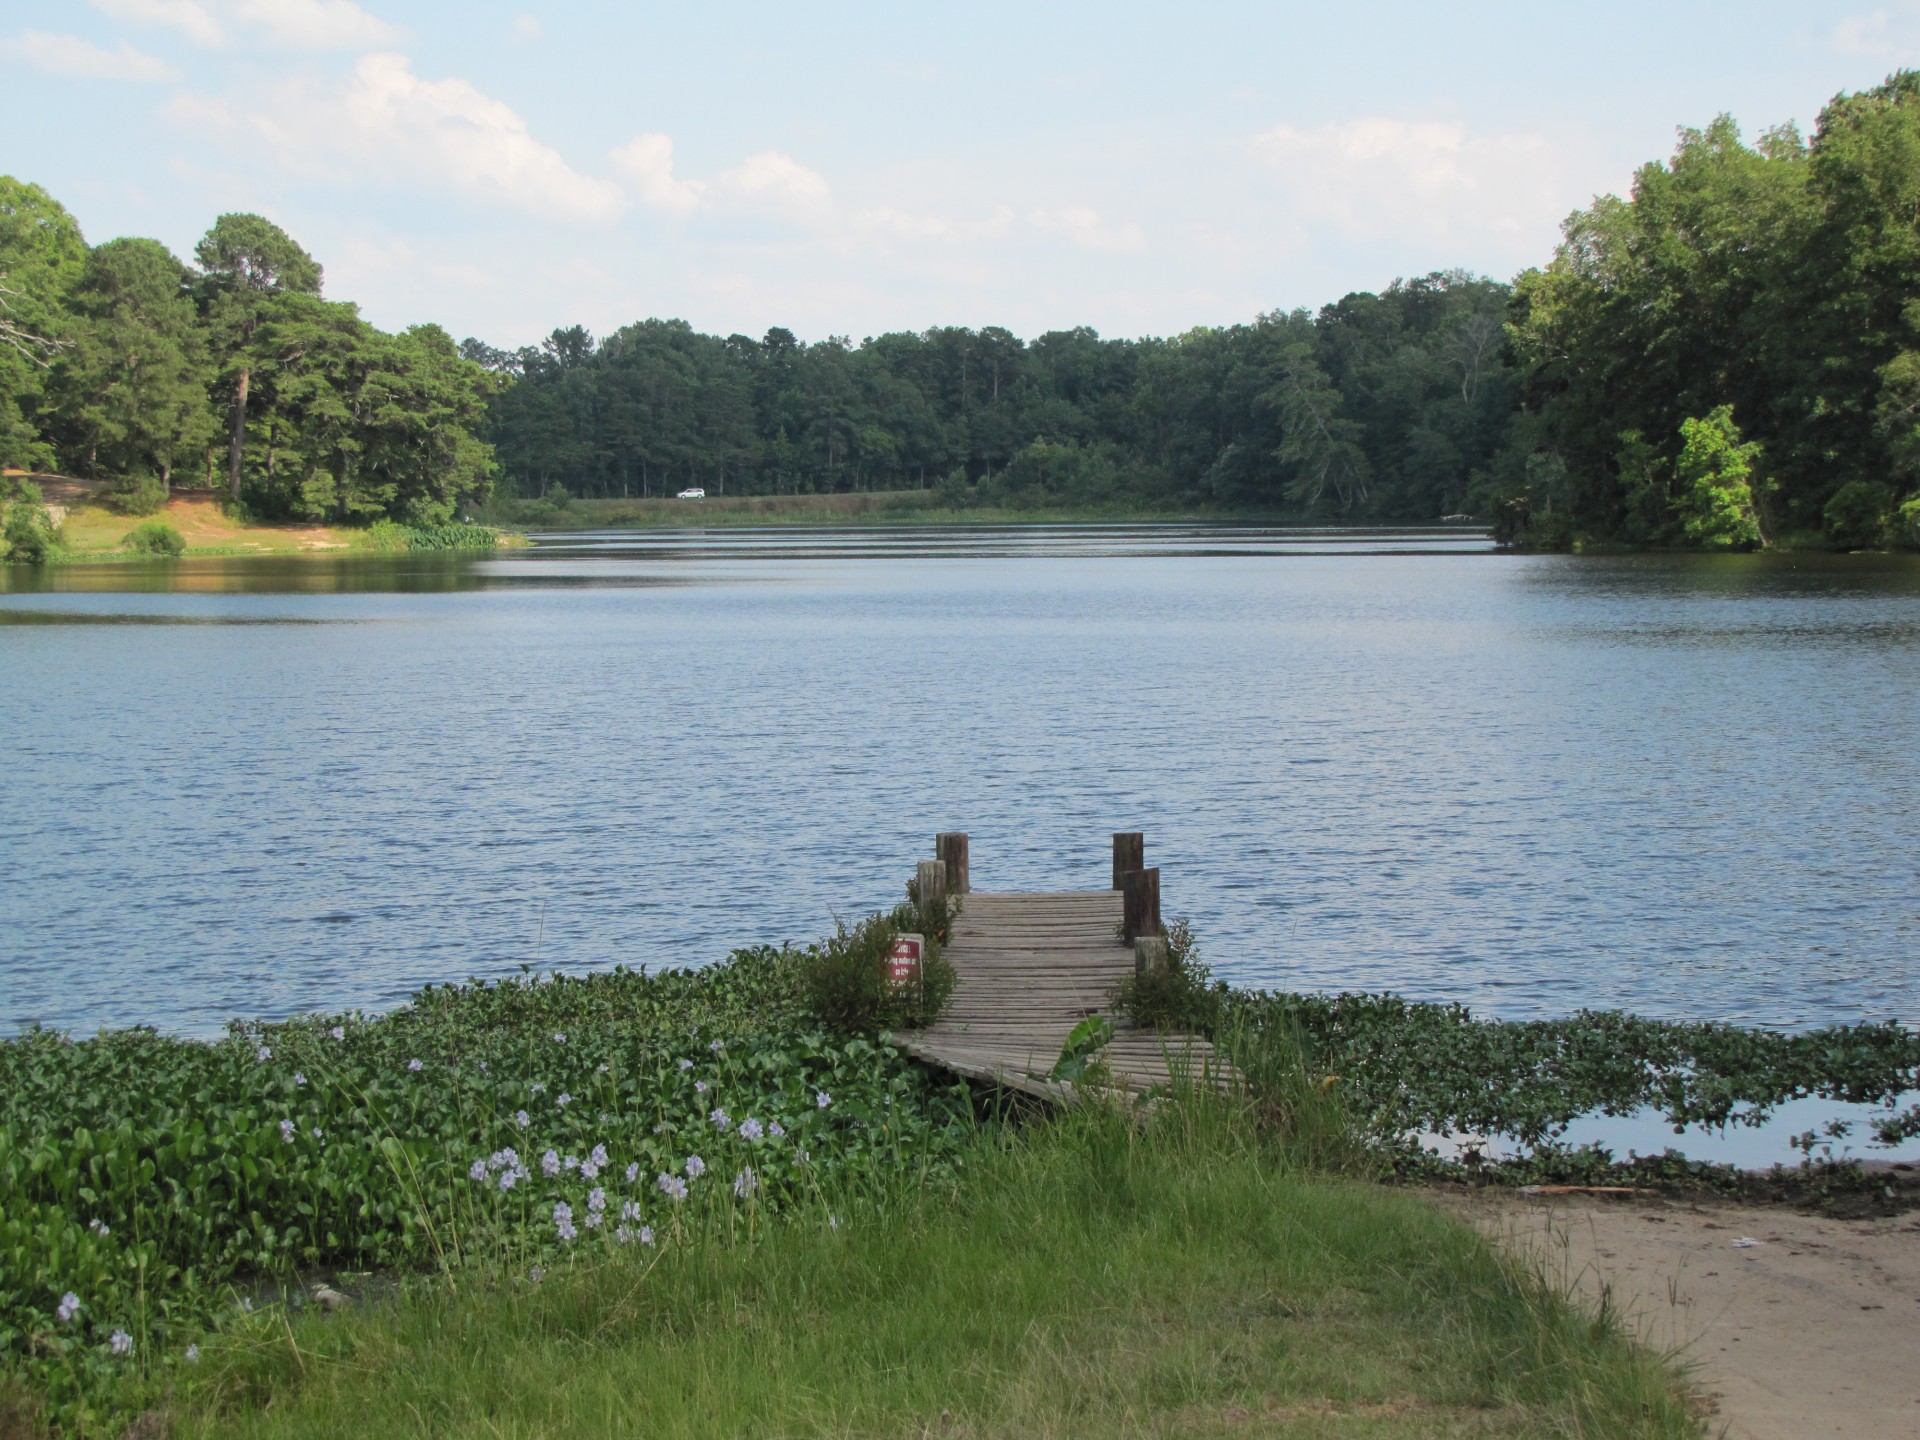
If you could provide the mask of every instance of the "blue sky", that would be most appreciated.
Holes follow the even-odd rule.
[[[807,339],[945,324],[1003,324],[1021,334],[1084,323],[1110,335],[1164,334],[1382,287],[1395,277],[1455,266],[1504,277],[1547,258],[1564,215],[1671,149],[1674,128],[1731,111],[1750,132],[1790,118],[1809,128],[1824,99],[1920,61],[1920,0],[1826,3],[1408,4],[974,3],[937,9],[889,4],[497,4],[484,0],[9,0],[0,12],[0,56],[10,91],[0,122],[0,171],[42,183],[73,210],[90,239],[151,234],[185,255],[217,213],[251,209],[274,217],[325,264],[329,292],[389,329],[426,319],[503,344],[523,344],[564,323],[604,330],[654,314],[724,333],[786,325]]]

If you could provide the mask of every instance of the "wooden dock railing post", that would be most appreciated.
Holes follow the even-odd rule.
[[[1163,933],[1160,914],[1159,869],[1154,867],[1128,871],[1123,878],[1123,939],[1128,945],[1143,936],[1157,936]]]
[[[969,836],[964,832],[942,832],[936,836],[936,854],[945,867],[946,877],[946,893],[952,897],[970,893],[969,852]]]
[[[1144,869],[1144,832],[1114,832],[1113,837],[1112,890],[1124,890],[1124,878],[1127,874]]]
[[[939,860],[925,860],[917,863],[915,887],[917,901],[924,907],[943,899],[948,895],[946,864]]]

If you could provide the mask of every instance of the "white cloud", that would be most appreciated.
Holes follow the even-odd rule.
[[[369,181],[447,191],[553,218],[605,221],[626,208],[626,198],[617,183],[576,173],[558,152],[534,138],[516,111],[459,78],[429,81],[415,75],[406,56],[382,52],[362,56],[343,81],[295,80],[273,90],[258,105],[237,105],[225,100],[182,96],[168,108],[173,118],[224,136],[234,133],[233,112],[240,111],[243,127],[266,141],[289,170],[349,186]]]
[[[196,45],[211,48],[223,44],[224,36],[220,24],[206,8],[194,0],[90,0],[96,8],[111,16],[140,24],[166,26],[177,30]]]
[[[748,157],[739,164],[708,179],[682,178],[675,174],[672,137],[663,134],[641,133],[609,155],[617,171],[626,178],[640,202],[653,209],[684,217],[700,209],[712,213],[780,219],[816,226],[832,225],[836,218],[831,187],[821,174],[781,152],[768,150]]]
[[[1882,8],[1867,15],[1844,18],[1835,26],[1830,38],[1830,47],[1841,54],[1873,57],[1885,60],[1896,57],[1905,58],[1913,54],[1920,36],[1920,5],[1908,4],[1893,10]]]
[[[701,181],[676,179],[673,172],[673,140],[665,134],[641,133],[610,155],[617,170],[635,186],[640,202],[651,208],[683,215],[696,209],[707,186]]]
[[[1412,228],[1434,237],[1460,233],[1529,234],[1560,219],[1570,206],[1552,149],[1541,136],[1524,134],[1470,136],[1462,125],[1441,121],[1404,121],[1383,115],[1303,129],[1281,124],[1252,137],[1252,152],[1278,180],[1288,204],[1300,215],[1331,221],[1355,238],[1380,238]]]
[[[833,204],[830,188],[823,176],[783,153],[769,150],[748,157],[739,165],[716,176],[711,189],[741,207],[762,213],[772,213],[803,221],[824,221],[831,218]]]
[[[353,0],[212,0],[210,5],[197,0],[90,0],[95,7],[112,16],[135,23],[171,27],[202,48],[221,48],[231,38],[220,14],[274,48],[298,50],[369,50],[397,43],[401,35],[397,28],[370,14]]]
[[[1028,216],[1029,224],[1043,233],[1062,235],[1078,248],[1107,253],[1138,252],[1146,248],[1145,236],[1139,226],[1134,224],[1114,225],[1107,223],[1095,209],[1084,205],[1071,205],[1056,208],[1032,211]]]
[[[0,51],[20,58],[45,73],[63,77],[140,82],[164,82],[175,78],[175,72],[165,62],[140,52],[123,42],[116,51],[107,51],[80,38],[29,30],[16,37],[0,40]]]
[[[396,43],[401,35],[396,28],[367,13],[351,0],[228,0],[234,18],[263,30],[269,43],[284,48],[306,50],[343,49],[364,51]]]

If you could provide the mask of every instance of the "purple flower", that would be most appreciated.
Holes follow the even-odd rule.
[[[337,1041],[343,1041],[345,1038],[345,1032],[344,1027],[336,1025],[330,1031],[331,1038],[333,1038]]]
[[[823,1090],[816,1093],[816,1103],[818,1108],[823,1109],[828,1108],[832,1102],[832,1096],[827,1092]]]
[[[709,1119],[717,1128],[724,1129],[728,1128],[731,1123],[730,1117],[724,1109],[716,1108],[710,1114]]]
[[[518,1128],[523,1130],[529,1127],[530,1122],[530,1118],[527,1111],[523,1109],[516,1112],[514,1119]]]
[[[678,1067],[682,1072],[692,1069],[694,1062],[689,1059],[682,1058],[678,1062]]]
[[[651,1227],[642,1225],[638,1232],[638,1238],[640,1243],[645,1246],[651,1246],[655,1243],[654,1234]]]
[[[302,1072],[296,1071],[293,1076],[293,1081],[297,1087],[301,1087],[305,1086],[307,1082],[306,1078]]]
[[[784,1138],[787,1132],[785,1130],[777,1120],[768,1123],[768,1134],[775,1139]]]
[[[567,1035],[563,1032],[555,1032],[552,1036],[553,1041],[557,1044],[565,1044],[567,1041]]]
[[[557,1176],[561,1170],[561,1161],[557,1151],[550,1149],[542,1156],[540,1163],[542,1174],[550,1178]]]
[[[623,1201],[620,1211],[620,1217],[622,1221],[631,1221],[639,1219],[642,1213],[642,1208],[638,1202],[633,1200]]]
[[[567,1155],[562,1162],[565,1169],[569,1171],[579,1170],[581,1167],[580,1159],[571,1155]]]
[[[633,1162],[626,1168],[625,1177],[627,1183],[631,1184],[636,1183],[640,1172],[640,1167],[638,1162]]]
[[[590,1180],[597,1178],[601,1167],[590,1158],[580,1163],[578,1167],[582,1178]]]
[[[412,1058],[408,1063],[407,1068],[410,1073],[417,1073],[423,1069],[423,1062],[417,1058]]]
[[[319,1127],[313,1127],[311,1131],[312,1137],[317,1140],[323,1138],[323,1130]]]
[[[688,1192],[687,1182],[679,1177],[663,1173],[658,1176],[657,1183],[663,1194],[669,1198],[676,1200],[684,1199]]]
[[[272,1057],[272,1051],[267,1045],[260,1045],[257,1050],[257,1059],[262,1062],[270,1061]]]
[[[710,1051],[717,1053],[724,1049],[723,1041],[716,1039],[710,1042],[709,1047]]]
[[[201,1353],[197,1344],[190,1344],[187,1348],[184,1354],[184,1359],[189,1363],[198,1363]]]
[[[116,1328],[111,1334],[109,1342],[111,1353],[117,1357],[125,1357],[131,1353],[133,1346],[132,1338],[125,1330]]]
[[[296,1125],[289,1119],[282,1119],[279,1123],[279,1127],[284,1143],[293,1143],[296,1131]]]
[[[632,1230],[624,1224],[616,1227],[613,1233],[615,1242],[623,1246],[631,1244],[635,1238]]]
[[[562,1200],[554,1205],[552,1215],[557,1235],[563,1241],[570,1241],[576,1238],[577,1232],[573,1224],[571,1207]]]
[[[697,1094],[705,1094],[709,1088],[705,1081],[696,1081],[694,1088]]]
[[[705,1161],[698,1155],[693,1155],[688,1157],[684,1163],[684,1170],[689,1179],[699,1179],[706,1169]]]
[[[524,1173],[519,1167],[501,1172],[499,1176],[498,1187],[503,1192],[511,1190]]]
[[[573,1101],[570,1093],[562,1092],[557,1098],[555,1107],[563,1109]]]
[[[733,1190],[737,1198],[749,1198],[759,1190],[759,1182],[751,1167],[744,1167],[734,1179]]]
[[[69,1291],[64,1294],[56,1307],[56,1318],[63,1324],[71,1323],[76,1318],[81,1307],[81,1303],[76,1293]]]
[[[742,1138],[751,1142],[760,1140],[764,1133],[761,1123],[752,1117],[748,1117],[739,1125],[739,1133]]]
[[[471,1165],[468,1173],[471,1180],[478,1183],[483,1183],[490,1177],[486,1160],[475,1160]]]
[[[607,1202],[606,1194],[603,1188],[596,1187],[588,1195],[588,1212],[600,1212],[605,1210]]]
[[[546,1086],[544,1082],[537,1081],[530,1083],[529,1090],[531,1094],[541,1094],[546,1090]]]
[[[597,1168],[606,1168],[610,1163],[607,1149],[603,1143],[598,1143],[590,1153],[590,1160]]]
[[[602,1074],[607,1074],[610,1070],[610,1066],[604,1062],[597,1066],[597,1073]]]
[[[88,1228],[103,1237],[109,1236],[110,1232],[108,1225],[97,1218],[90,1220]]]

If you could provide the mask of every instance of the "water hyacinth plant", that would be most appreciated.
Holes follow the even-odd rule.
[[[243,1297],[321,1273],[482,1268],[520,1273],[587,1244],[650,1243],[704,1205],[793,1206],[826,1182],[950,1164],[972,1110],[964,1086],[941,1085],[883,1043],[814,1029],[798,1003],[797,951],[755,950],[705,971],[538,977],[429,989],[388,1017],[338,1016],[234,1027],[226,1039],[206,1044],[133,1029],[76,1042],[39,1030],[0,1045],[0,1362],[72,1419],[123,1368],[171,1365]],[[627,1241],[601,1222],[618,1213]]]

